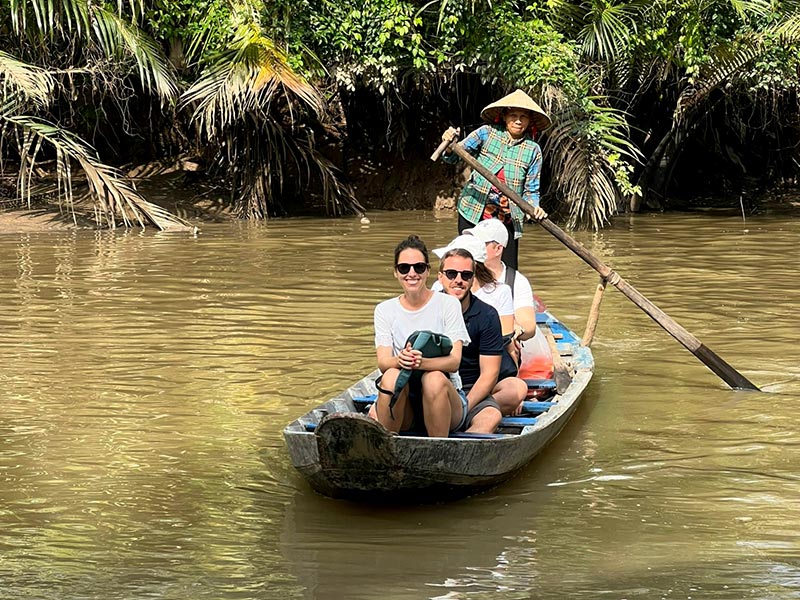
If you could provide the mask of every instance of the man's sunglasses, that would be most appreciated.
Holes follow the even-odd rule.
[[[416,273],[420,275],[424,273],[429,269],[429,265],[424,262],[418,262],[413,264],[405,263],[399,263],[395,265],[396,270],[402,275],[407,275],[410,271],[412,267]]]
[[[447,269],[442,271],[445,276],[450,280],[454,280],[458,274],[463,281],[468,281],[472,279],[474,275],[474,271],[466,270],[460,271],[453,269]]]

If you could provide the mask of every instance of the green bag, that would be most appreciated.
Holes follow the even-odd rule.
[[[405,345],[411,344],[412,349],[421,351],[423,357],[430,358],[445,356],[449,355],[453,346],[452,340],[448,336],[427,330],[414,331],[408,338]],[[392,397],[389,404],[390,413],[394,419],[392,410],[402,389],[414,378],[415,380],[421,378],[423,372],[419,370],[401,369],[396,381]]]

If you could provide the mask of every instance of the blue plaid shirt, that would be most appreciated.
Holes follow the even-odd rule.
[[[506,185],[520,193],[524,201],[534,207],[539,206],[539,193],[542,156],[540,147],[528,134],[518,139],[513,139],[502,125],[487,124],[480,127],[467,136],[460,144],[477,159],[479,163],[495,174],[503,169]],[[469,180],[462,191],[457,204],[458,212],[468,221],[476,224],[481,220],[487,200],[493,189],[492,184],[478,172],[473,170]],[[515,203],[511,202],[511,212],[516,238],[521,237],[525,214]],[[443,155],[443,160],[454,164],[459,160],[455,152]]]

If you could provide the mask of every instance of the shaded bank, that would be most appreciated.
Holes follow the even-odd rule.
[[[435,217],[455,217],[455,199],[464,176],[461,170],[434,164],[429,160],[415,157],[400,164],[383,177],[364,177],[355,186],[367,209],[367,217],[372,210],[385,211],[419,210],[429,213]],[[221,190],[211,186],[188,183],[182,175],[141,181],[138,187],[145,197],[202,229],[206,224],[227,222],[241,219],[224,199]],[[754,195],[742,196],[741,205],[736,197],[707,196],[677,210],[692,212],[718,211],[746,221],[764,214],[800,217],[800,185],[786,185]],[[89,204],[78,204],[74,214],[54,203],[41,202],[29,207],[0,210],[0,233],[12,233],[100,228]],[[369,168],[383,168],[384,162],[369,163]],[[295,216],[309,216],[312,212],[299,212]],[[346,220],[354,217],[345,215]]]

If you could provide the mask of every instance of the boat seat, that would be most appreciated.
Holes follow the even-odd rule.
[[[529,388],[528,397],[535,397],[548,396],[555,392],[556,388],[556,382],[552,379],[524,379]],[[366,408],[374,403],[377,399],[377,393],[365,396],[353,397],[352,400],[357,408],[362,411]],[[526,402],[526,405],[546,405],[549,403],[543,402]],[[535,408],[530,408],[528,412],[534,412]],[[543,412],[546,408],[538,411]]]
[[[523,413],[535,415],[539,415],[547,411],[557,403],[546,401],[525,401],[523,404]],[[373,404],[377,398],[377,394],[360,397],[355,397],[352,399],[357,409],[362,411]]]
[[[538,420],[534,417],[504,417],[500,423],[500,428],[507,427],[523,427],[535,424]]]
[[[530,401],[523,401],[523,412],[532,414],[537,415],[544,413],[557,403],[555,402],[550,402],[546,401],[542,402]]]
[[[371,405],[374,404],[377,399],[377,394],[378,393],[359,397],[353,397],[352,400],[358,410],[362,410]]]
[[[529,389],[556,389],[556,383],[554,379],[524,379]]]
[[[454,433],[450,433],[449,438],[468,439],[495,439],[507,437],[512,437],[508,434],[500,433],[479,433],[459,432]]]
[[[553,396],[556,392],[556,384],[554,379],[524,379],[528,387],[527,399],[535,399],[542,400]]]

